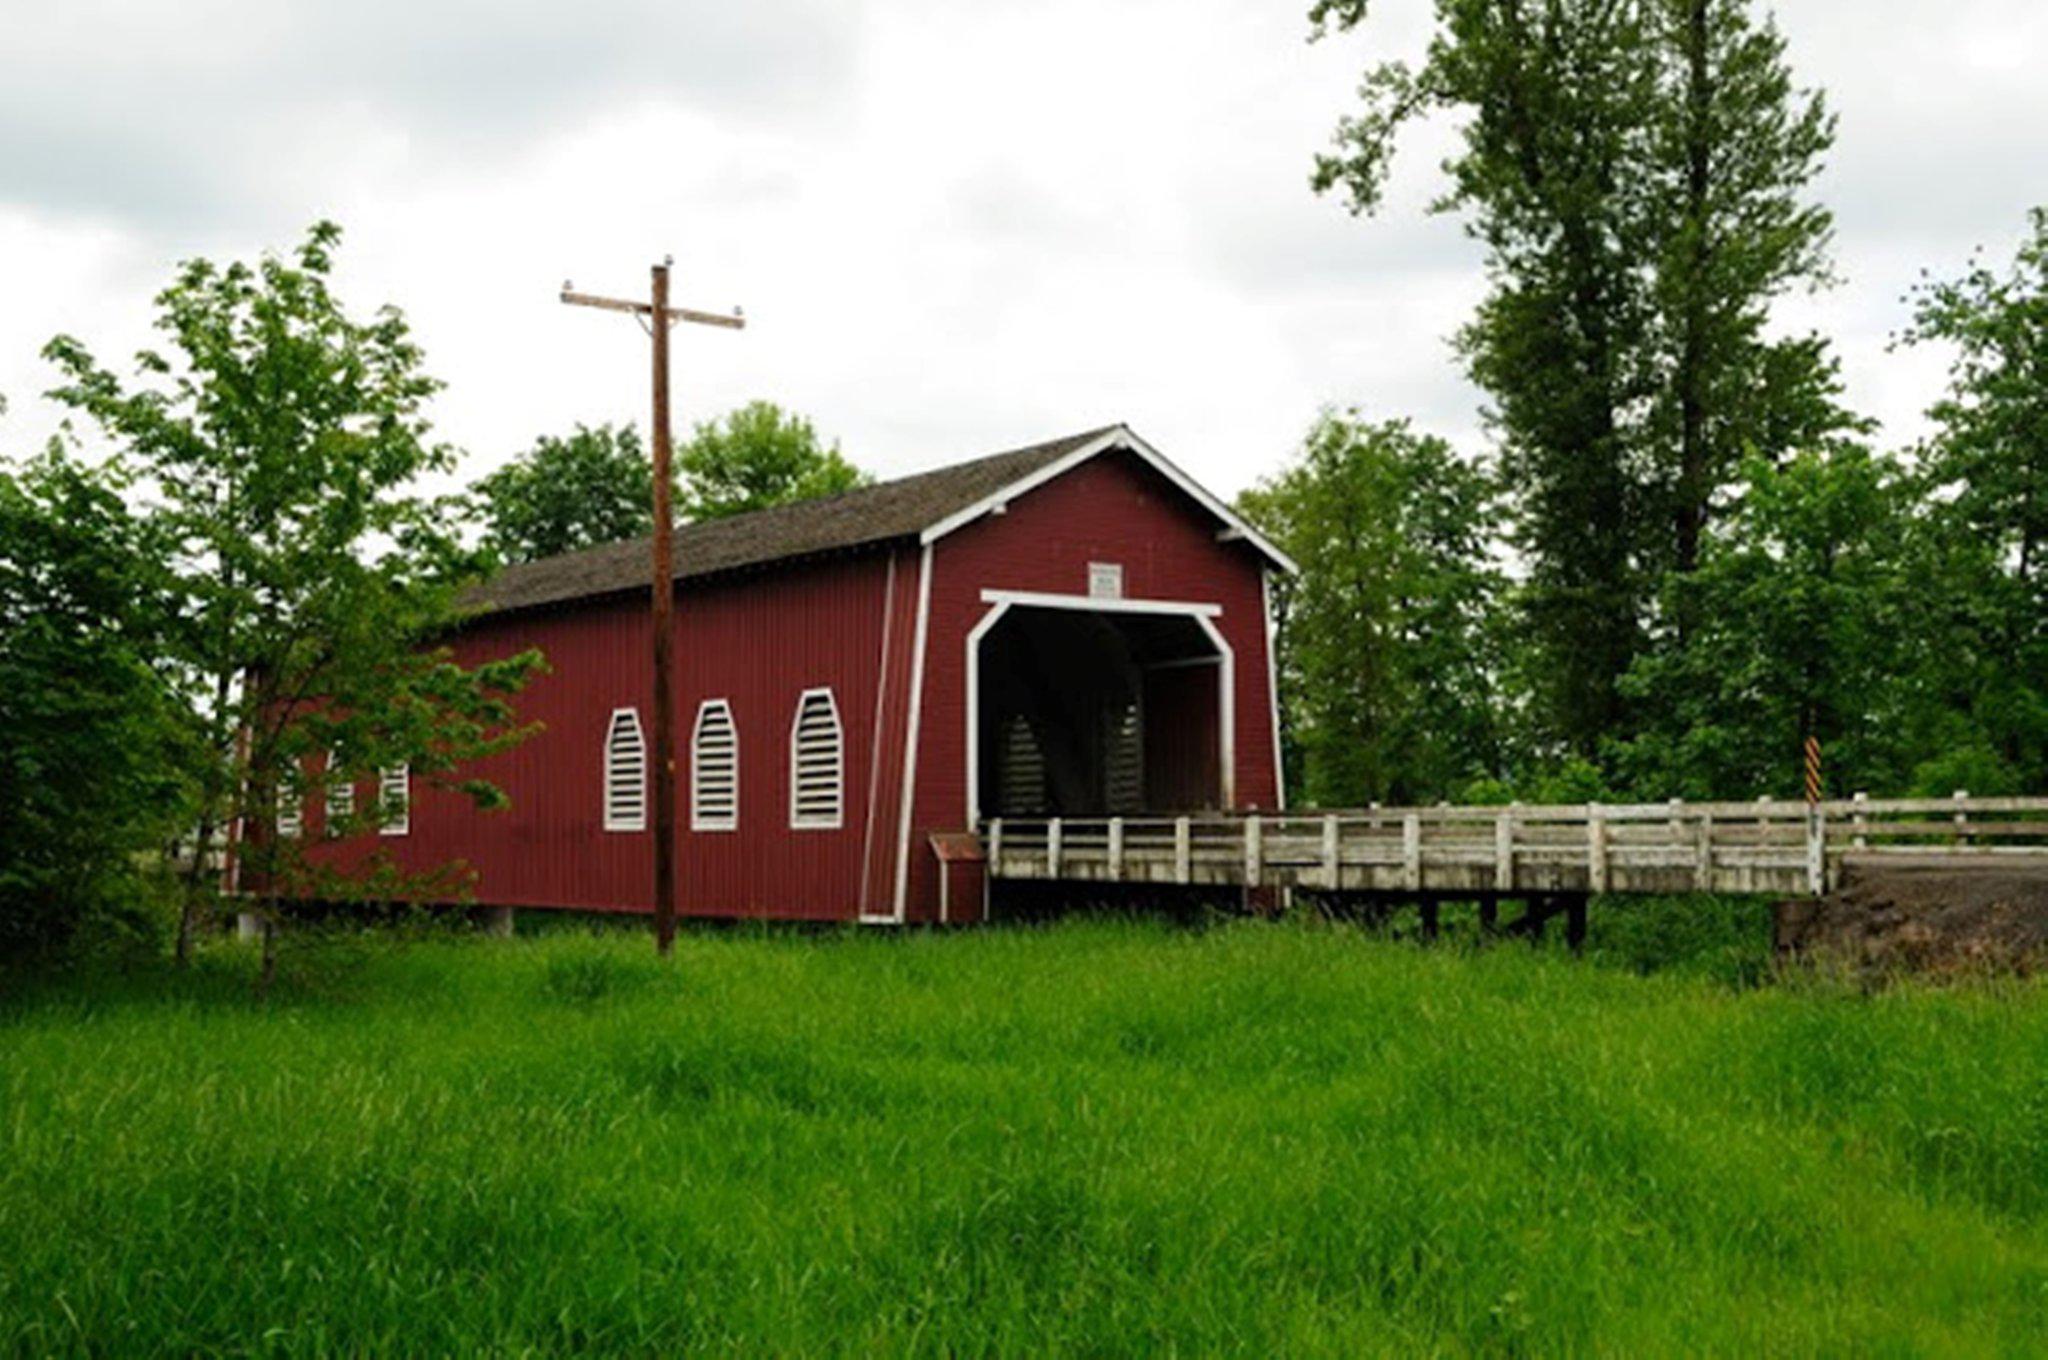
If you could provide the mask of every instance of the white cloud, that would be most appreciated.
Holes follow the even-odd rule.
[[[35,351],[60,328],[114,358],[146,337],[149,298],[180,257],[283,247],[316,215],[345,222],[344,284],[351,299],[404,305],[448,389],[438,407],[444,434],[470,450],[478,471],[572,420],[644,419],[646,342],[626,318],[561,308],[553,294],[565,276],[594,291],[639,291],[649,262],[673,252],[682,301],[747,307],[749,330],[681,334],[676,389],[684,422],[760,394],[805,410],[869,467],[896,472],[1113,419],[1127,419],[1223,491],[1275,465],[1323,402],[1353,403],[1475,440],[1478,402],[1445,345],[1484,285],[1456,223],[1423,214],[1450,130],[1428,127],[1402,154],[1388,211],[1362,222],[1307,191],[1308,167],[1371,57],[1416,48],[1429,16],[1424,0],[1381,3],[1371,33],[1307,45],[1304,6],[1237,0],[986,0],[982,3],[656,0],[523,8],[465,3],[114,5],[19,7],[0,57],[0,390],[15,398],[6,438],[34,438],[54,416],[30,398],[49,381]],[[1801,75],[1829,88],[1843,136],[1821,194],[1838,209],[1844,288],[1787,309],[1788,324],[1818,324],[1839,340],[1855,400],[1905,438],[1940,381],[1939,356],[1886,354],[1884,340],[1905,318],[1897,297],[1922,264],[1951,271],[1978,241],[2006,249],[2038,183],[2048,20],[2014,0],[1957,0],[1935,12],[1906,0],[1808,0],[1785,16]]]

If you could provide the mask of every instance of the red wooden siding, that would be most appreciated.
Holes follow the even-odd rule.
[[[1220,605],[1214,622],[1234,652],[1235,800],[1238,806],[1273,808],[1278,804],[1260,557],[1247,544],[1219,542],[1217,522],[1136,456],[1113,452],[1096,458],[1012,501],[1004,514],[984,517],[934,544],[933,575],[912,834],[914,852],[935,832],[960,829],[967,818],[966,761],[966,651],[968,634],[989,608],[980,595],[985,588],[1086,596],[1090,561],[1122,564],[1125,597]],[[934,858],[928,853],[912,853],[907,916],[914,921],[936,919],[937,885]]]
[[[679,589],[676,710],[681,909],[690,915],[850,919],[859,913],[871,807],[893,846],[900,765],[887,759],[876,769],[874,731],[885,614],[911,605],[900,583],[917,574],[878,552]],[[455,649],[466,662],[539,646],[553,668],[520,697],[522,716],[545,724],[541,734],[476,769],[508,792],[511,807],[488,814],[415,778],[411,832],[406,836],[365,838],[339,849],[348,856],[383,849],[417,870],[460,858],[474,867],[476,901],[494,904],[641,911],[650,909],[651,832],[609,832],[602,830],[602,751],[610,714],[616,707],[637,706],[651,733],[645,605],[622,600],[487,620],[464,635]],[[832,689],[844,729],[844,816],[838,829],[797,829],[790,826],[790,736],[800,694],[818,686]],[[701,701],[727,699],[734,716],[740,759],[738,828],[730,833],[689,829],[689,743]],[[909,623],[889,624],[894,696],[907,697]],[[884,712],[883,731],[901,731],[901,714]],[[869,888],[887,902],[894,880]]]
[[[1149,732],[1171,734],[1171,740],[1148,740],[1143,751],[1146,790],[1153,806],[1190,811],[1206,809],[1217,785],[1214,775],[1220,759],[1217,685],[1221,682],[1218,665],[1180,666],[1148,673],[1144,679],[1144,720]]]
[[[1245,544],[1219,541],[1216,521],[1136,456],[1105,454],[1013,500],[1004,514],[982,518],[924,549],[913,542],[682,585],[677,594],[677,742],[680,908],[692,916],[936,920],[939,890],[930,835],[967,829],[965,652],[969,632],[986,613],[985,588],[1085,596],[1090,561],[1121,564],[1126,598],[1208,603],[1233,654],[1235,802],[1247,808],[1278,805],[1260,557]],[[653,833],[603,830],[603,744],[613,710],[635,706],[652,740],[645,599],[615,597],[484,619],[461,635],[454,650],[468,663],[538,646],[552,666],[519,700],[522,715],[544,729],[524,745],[477,767],[510,795],[510,808],[487,814],[415,777],[409,835],[364,838],[324,852],[344,861],[382,850],[416,871],[459,860],[475,870],[474,900],[493,905],[648,911]],[[790,738],[800,694],[815,687],[831,688],[844,731],[844,817],[836,829],[790,827]],[[700,702],[721,697],[731,706],[739,744],[739,824],[732,832],[690,830],[690,743]],[[305,807],[307,834],[318,834],[325,812],[317,797]],[[920,602],[928,591],[924,655],[918,656]],[[374,778],[366,771],[356,797],[375,798]],[[1191,740],[1213,741],[1213,726]]]
[[[603,741],[612,710],[637,706],[651,734],[648,621],[645,605],[605,600],[534,614],[485,621],[454,642],[456,657],[468,664],[537,647],[546,653],[552,671],[535,679],[517,701],[522,720],[540,724],[543,730],[517,748],[477,764],[472,772],[506,789],[512,806],[498,812],[479,812],[464,795],[432,788],[424,777],[412,777],[410,828],[404,836],[365,835],[332,848],[341,863],[382,851],[416,873],[460,859],[477,872],[476,900],[493,904],[615,910],[648,909],[652,846],[648,833],[608,833],[602,830]],[[358,805],[368,808],[377,795],[376,773],[367,771],[357,785]]]
[[[910,694],[915,662],[915,632],[921,580],[922,552],[907,544],[889,551],[884,576],[887,595],[886,652],[881,655],[881,682],[876,702],[848,720],[868,725],[880,718],[875,748],[883,754],[870,773],[869,783],[858,790],[866,824],[862,877],[857,897],[862,917],[893,918],[895,899]]]

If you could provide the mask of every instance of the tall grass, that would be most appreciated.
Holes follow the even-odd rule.
[[[1103,922],[949,935],[686,935],[670,968],[628,936],[419,943],[292,978],[268,1005],[251,999],[244,954],[222,948],[187,979],[155,974],[18,994],[0,1010],[0,1347],[31,1353],[820,1352],[852,1353],[1405,1352],[2026,1353],[2048,1335],[2048,993],[2037,986],[1862,994],[1815,985],[1738,989],[1706,976],[1636,974],[1518,948],[1425,950],[1316,924],[1236,924],[1206,931]]]

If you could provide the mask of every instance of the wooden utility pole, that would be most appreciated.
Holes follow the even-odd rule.
[[[560,295],[563,303],[631,313],[640,318],[652,337],[652,629],[654,781],[654,908],[657,950],[664,957],[672,952],[676,914],[676,813],[672,654],[674,587],[671,424],[669,406],[669,328],[679,320],[740,330],[745,322],[738,308],[728,315],[669,306],[669,260],[652,267],[651,299],[645,303],[578,293],[566,282]]]

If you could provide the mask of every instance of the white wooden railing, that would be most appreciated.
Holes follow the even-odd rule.
[[[1960,793],[1949,799],[1846,799],[1813,804],[1780,801],[1544,806],[1370,808],[1361,810],[1150,817],[995,819],[981,828],[992,877],[1429,893],[1664,893],[1694,891],[1777,894],[1823,893],[1856,864],[2025,867],[2048,874],[2048,798],[1985,798]]]

